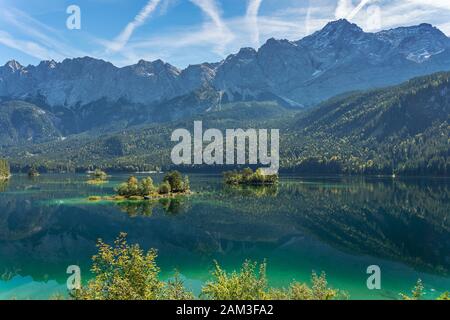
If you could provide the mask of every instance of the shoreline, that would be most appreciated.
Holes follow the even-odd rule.
[[[443,176],[441,175],[402,175],[396,174],[394,178],[391,174],[360,174],[338,173],[315,173],[293,172],[286,171],[280,170],[279,175],[280,177],[293,176],[309,178],[318,177],[318,178],[325,177],[347,177],[354,178],[358,177],[367,178],[390,178],[394,179],[417,178],[425,178],[450,179],[450,175]],[[116,175],[131,174],[142,175],[157,174],[161,174],[165,172],[140,172],[122,171],[112,172],[112,173],[108,175],[110,177]],[[54,172],[50,171],[41,173],[40,175],[85,175],[86,172],[77,171],[75,172]],[[181,173],[186,174],[218,175],[219,176],[223,175],[223,172],[217,171],[218,172],[200,171],[180,171]],[[27,175],[27,172],[15,171],[13,173],[16,175]],[[8,177],[11,178],[12,174]],[[0,180],[2,179],[0,176]]]
[[[97,201],[122,202],[129,201],[136,201],[134,202],[143,201],[155,201],[163,199],[173,199],[179,197],[187,197],[195,194],[195,192],[189,191],[189,192],[163,194],[143,196],[136,196],[126,197],[117,195],[111,196],[89,196],[87,199],[92,202]]]

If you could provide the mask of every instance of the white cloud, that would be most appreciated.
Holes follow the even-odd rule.
[[[206,32],[215,33],[215,41],[216,45],[215,49],[218,54],[224,55],[227,44],[231,42],[234,38],[234,36],[231,32],[228,27],[221,18],[221,14],[217,4],[215,0],[189,0],[196,5],[210,18],[214,25],[216,30],[215,31],[211,30],[210,24],[204,24],[204,32],[199,34],[203,34],[202,39]],[[207,38],[211,38],[208,35]]]
[[[361,0],[361,2],[347,15],[347,19],[351,20],[352,19],[366,6],[372,2],[374,1],[370,0]]]
[[[146,21],[156,9],[161,0],[149,0],[146,5],[136,16],[133,21],[130,22],[116,38],[113,42],[107,43],[108,47],[111,51],[119,51],[123,49],[129,41],[135,30],[137,28],[143,25]]]
[[[171,13],[167,10],[177,10],[176,4],[181,0],[150,0],[136,17],[112,42],[96,38],[93,46],[89,48],[90,54],[78,50],[56,31],[20,12],[11,11],[9,7],[0,11],[0,28],[9,31],[0,33],[0,43],[16,49],[39,59],[57,59],[85,55],[97,56],[121,66],[137,62],[140,59],[153,60],[160,58],[176,65],[184,67],[189,64],[207,61],[214,62],[229,54],[237,52],[239,48],[251,46],[256,47],[270,37],[297,40],[321,28],[328,22],[337,18],[346,17],[367,31],[371,31],[367,23],[370,17],[368,9],[372,4],[380,7],[381,27],[385,29],[401,26],[413,25],[425,22],[433,24],[450,35],[450,1],[426,0],[312,0],[308,1],[292,0],[275,1],[247,0],[247,7],[238,15],[224,17],[219,6],[219,0],[189,0],[204,13],[205,19],[188,26],[175,25],[162,32],[136,36],[135,30],[143,25],[153,15]],[[84,32],[83,39],[87,42],[93,40]],[[283,6],[273,5],[283,2]]]
[[[61,59],[65,58],[65,57],[37,43],[32,41],[22,40],[16,39],[9,34],[8,32],[0,30],[0,43],[8,47],[15,49],[33,57],[42,60]]]
[[[12,7],[4,7],[0,12],[0,17],[3,27],[7,26],[16,32],[21,32],[23,35],[22,40],[14,36],[10,32],[2,31],[1,36],[1,43],[4,45],[20,51],[35,58],[48,60],[52,59],[59,60],[69,57],[83,56],[88,55],[83,51],[75,48],[67,44],[61,36],[59,32],[38,21],[22,11]]]
[[[431,7],[439,8],[443,9],[450,10],[450,1],[446,0],[405,0],[405,1],[413,4]]]
[[[351,0],[339,0],[335,11],[335,18],[337,19],[346,18],[349,13],[353,10],[353,5]]]
[[[260,36],[258,22],[258,18],[259,10],[261,6],[262,2],[262,0],[249,0],[246,16],[247,22],[249,25],[252,36],[252,44],[258,47],[259,45]]]

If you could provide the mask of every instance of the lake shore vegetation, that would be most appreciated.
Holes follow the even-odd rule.
[[[116,195],[107,197],[90,196],[88,199],[91,201],[98,201],[102,200],[111,201],[132,201],[155,200],[163,198],[172,198],[191,194],[189,178],[186,176],[183,177],[179,171],[171,171],[165,175],[161,184],[160,185],[156,185],[150,176],[144,178],[140,180],[134,176],[129,177],[126,182],[120,184],[116,189]]]
[[[90,179],[86,182],[89,184],[94,185],[98,185],[107,183],[108,176],[107,173],[100,169],[97,169],[92,172],[89,173],[89,175]]]
[[[197,298],[206,300],[321,300],[344,299],[348,297],[337,290],[329,287],[324,272],[320,276],[312,272],[311,285],[293,281],[288,288],[274,288],[269,286],[266,274],[266,262],[260,264],[250,261],[245,261],[239,271],[227,272],[216,262],[215,267],[211,274],[211,279],[204,284],[198,298],[186,286],[177,271],[171,279],[164,281],[160,280],[160,269],[156,263],[157,251],[153,249],[145,252],[138,244],[128,245],[125,233],[121,233],[115,241],[112,247],[101,240],[97,241],[98,253],[92,257],[92,272],[95,276],[83,286],[70,292],[71,297],[77,300],[192,300]]]
[[[11,177],[10,168],[8,161],[4,160],[5,159],[0,159],[0,181],[4,180],[8,180]]]
[[[254,171],[250,168],[246,168],[239,171],[238,170],[228,171],[223,174],[225,184],[230,185],[238,185],[261,186],[274,185],[278,183],[279,178],[278,174],[264,174],[263,169],[258,169]]]

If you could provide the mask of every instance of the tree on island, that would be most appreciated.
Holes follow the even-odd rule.
[[[278,174],[274,174],[270,175],[264,173],[262,169],[257,169],[254,173],[251,168],[246,168],[240,171],[235,170],[226,172],[224,174],[224,182],[229,185],[255,185],[253,186],[262,185],[272,185],[278,183]]]
[[[28,176],[31,178],[34,177],[38,177],[40,174],[38,170],[37,171],[36,166],[35,168],[34,166],[30,168],[28,172]]]
[[[183,179],[183,178],[180,172],[176,171],[173,171],[169,173],[164,177],[163,182],[168,182],[171,188],[171,192],[177,193],[178,192],[184,192],[188,191],[190,187],[189,182],[189,180],[187,176]]]
[[[153,181],[151,177],[146,177],[141,181],[140,188],[141,194],[145,195],[149,195],[154,193],[156,191],[156,187],[154,185]]]
[[[108,176],[106,172],[105,172],[100,169],[96,169],[95,171],[90,173],[90,175],[91,179],[100,181],[104,181],[106,180]]]
[[[107,183],[107,179],[108,177],[107,173],[101,170],[102,169],[97,169],[94,171],[89,173],[90,180],[87,181],[88,184],[94,184],[94,185],[98,184],[102,184]]]
[[[158,191],[158,193],[161,194],[169,194],[171,191],[172,190],[170,184],[168,182],[164,182],[159,186]]]
[[[189,180],[187,176],[183,178],[183,177],[180,173],[176,171],[172,171],[165,176],[160,186],[155,186],[151,177],[147,177],[139,181],[134,175],[128,178],[127,182],[120,184],[116,190],[118,195],[128,198],[133,197],[145,197],[155,195],[162,195],[188,193],[190,190]]]

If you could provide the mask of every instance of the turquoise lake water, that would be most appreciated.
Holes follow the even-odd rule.
[[[87,197],[93,195],[112,195],[114,187],[129,176],[120,174],[113,176],[108,184],[97,186],[86,185],[87,176],[81,175],[44,175],[32,180],[23,175],[15,175],[9,183],[0,185],[0,299],[46,299],[56,294],[66,294],[66,268],[70,265],[80,265],[84,281],[90,278],[91,257],[96,251],[96,242],[99,237],[110,244],[120,232],[127,232],[129,243],[139,243],[144,249],[155,248],[159,251],[158,264],[162,270],[161,278],[171,277],[175,269],[180,272],[187,286],[197,293],[208,278],[215,259],[228,270],[238,269],[246,258],[258,261],[267,260],[269,283],[274,286],[286,286],[293,280],[309,282],[312,271],[325,271],[331,286],[347,291],[351,299],[398,299],[400,292],[409,293],[419,277],[424,281],[427,298],[434,298],[450,288],[450,179],[315,177],[282,176],[279,187],[235,189],[223,186],[221,176],[190,174],[191,187],[197,194],[186,200],[154,205],[139,203],[118,205],[110,202],[88,202]],[[378,265],[381,269],[381,290],[369,290],[366,285],[367,275],[366,270],[369,265]],[[159,181],[163,177],[155,173],[154,180]]]

